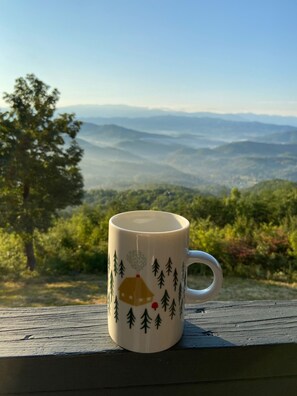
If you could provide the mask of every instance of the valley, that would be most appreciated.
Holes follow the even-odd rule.
[[[83,123],[77,141],[84,150],[84,155],[81,165],[86,189],[97,188],[121,188],[134,187],[154,183],[172,184],[203,189],[212,186],[238,187],[242,188],[252,186],[258,182],[268,179],[285,179],[297,182],[297,126],[270,124],[257,121],[240,120],[239,116],[233,120],[216,116],[196,116],[185,114],[166,114],[148,115],[138,117],[127,117],[79,116]]]

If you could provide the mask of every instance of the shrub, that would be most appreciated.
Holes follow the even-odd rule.
[[[23,272],[26,271],[26,261],[25,256],[23,252],[23,247],[22,242],[19,236],[14,233],[7,233],[0,229],[0,277],[3,278],[8,277],[13,278],[17,278],[22,275]]]
[[[38,241],[37,251],[41,271],[49,273],[90,273],[102,271],[106,271],[107,255],[106,223],[101,224],[96,217],[92,217],[93,212],[88,214],[81,212],[77,212],[68,219],[59,219],[53,227],[45,234],[39,234]]]

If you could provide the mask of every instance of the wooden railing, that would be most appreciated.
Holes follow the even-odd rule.
[[[122,396],[129,395],[208,395],[236,396],[249,395],[271,395],[293,396],[297,395],[297,300],[289,301],[230,302],[212,302],[201,305],[188,305],[186,309],[186,318],[183,338],[177,345],[168,351],[152,354],[141,354],[125,351],[115,345],[109,337],[107,330],[106,307],[102,305],[61,307],[0,309],[0,395],[118,395]]]

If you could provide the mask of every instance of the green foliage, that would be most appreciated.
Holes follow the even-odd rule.
[[[28,266],[33,268],[35,264],[33,248],[33,238],[35,230],[44,231],[48,229],[57,210],[62,209],[69,205],[81,204],[83,183],[78,164],[82,156],[82,152],[75,139],[80,127],[80,122],[75,120],[73,114],[61,114],[56,118],[54,114],[59,96],[57,88],[49,93],[49,87],[32,74],[28,74],[25,78],[17,78],[13,94],[4,93],[4,100],[10,105],[10,112],[0,113],[0,207],[1,213],[0,226],[17,233],[21,236],[26,250],[28,261]]]
[[[90,273],[106,270],[107,238],[107,224],[98,211],[83,206],[69,218],[65,219],[60,218],[48,232],[39,234],[37,244],[37,253],[40,264],[40,271],[48,273],[52,272],[65,274],[70,273]]]
[[[14,233],[7,233],[0,229],[0,278],[2,279],[7,277],[12,278],[17,278],[22,275],[26,268],[26,264],[25,257],[23,253],[23,249],[22,242],[18,235]]]
[[[47,232],[39,232],[36,239],[36,249],[41,271],[48,273],[82,273],[106,271],[107,260],[108,220],[114,214],[121,211],[140,209],[153,209],[171,211],[185,215],[191,222],[190,239],[190,248],[208,251],[222,263],[224,274],[267,279],[296,280],[297,266],[297,217],[295,213],[296,185],[291,184],[284,186],[277,184],[276,188],[269,188],[246,191],[232,190],[229,195],[216,196],[202,194],[197,191],[171,186],[122,191],[102,190],[87,192],[84,205],[64,213]],[[191,266],[191,272],[208,274],[207,266]],[[4,265],[12,269],[13,258]],[[4,252],[8,242],[3,242],[0,250]],[[161,276],[156,264],[155,272],[155,276]],[[2,231],[2,241],[9,236]],[[15,251],[22,257],[22,252],[15,247]],[[121,262],[117,262],[118,270]],[[112,265],[115,258],[111,257]]]
[[[192,222],[191,227],[190,242],[191,240],[190,248],[195,249],[206,251],[216,257],[220,258],[222,255],[223,240],[222,235],[220,228],[208,219],[201,219]],[[191,266],[191,271],[197,273],[204,274],[207,268],[204,264],[200,266]]]

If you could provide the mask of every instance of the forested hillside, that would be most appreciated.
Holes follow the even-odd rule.
[[[219,195],[205,194],[193,189],[173,186],[151,187],[144,189],[119,191],[113,190],[95,190],[86,192],[83,206],[62,212],[52,228],[46,233],[36,233],[35,238],[39,272],[52,274],[97,272],[106,270],[107,256],[108,220],[114,214],[119,212],[140,209],[164,210],[181,214],[191,221],[190,247],[210,252],[221,262],[225,276],[232,275],[261,278],[273,278],[287,280],[296,280],[297,264],[297,184],[279,180],[257,184],[254,188],[241,191],[235,188]],[[16,235],[4,233],[0,229],[0,272],[2,276],[17,276],[25,269],[25,261],[19,240]],[[196,272],[205,271],[204,267],[196,266]]]
[[[218,118],[165,115],[161,116],[138,118],[89,118],[99,124],[83,122],[79,135],[78,142],[84,150],[84,156],[81,165],[86,188],[139,188],[142,184],[161,183],[169,183],[194,188],[207,188],[211,186],[223,186],[244,188],[265,180],[278,178],[297,181],[296,165],[297,161],[296,127],[251,122],[233,121]]]

